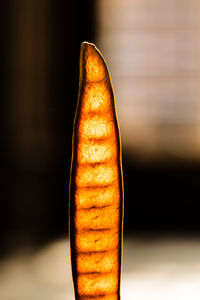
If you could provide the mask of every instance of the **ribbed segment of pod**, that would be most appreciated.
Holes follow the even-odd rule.
[[[87,300],[91,299],[108,300],[120,300],[120,294],[121,259],[122,239],[123,197],[123,187],[121,157],[121,147],[118,124],[115,107],[113,91],[110,76],[105,62],[101,54],[93,44],[84,42],[81,47],[80,60],[80,75],[78,100],[74,124],[72,152],[72,159],[70,185],[70,233],[72,272],[76,299]]]

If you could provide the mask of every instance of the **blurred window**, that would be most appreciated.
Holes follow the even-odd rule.
[[[170,0],[166,1],[154,0],[98,0],[97,10],[98,16],[98,37],[97,44],[107,61],[111,74],[116,98],[117,108],[122,136],[123,148],[137,155],[152,157],[167,157],[194,158],[199,157],[200,144],[199,140],[200,130],[200,11],[200,2],[196,0]]]

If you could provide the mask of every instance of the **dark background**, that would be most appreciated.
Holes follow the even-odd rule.
[[[78,89],[79,65],[79,54],[81,42],[86,41],[95,42],[97,30],[95,10],[95,1],[60,1],[8,0],[1,3],[1,76],[2,74],[0,127],[1,133],[1,172],[2,176],[0,220],[1,250],[2,254],[26,244],[40,245],[54,239],[68,234],[68,188],[71,154],[71,141],[74,116]],[[199,232],[200,227],[199,214],[200,207],[199,198],[199,190],[200,166],[198,162],[170,157],[145,161],[138,159],[137,153],[128,153],[124,149],[123,154],[123,162],[125,194],[125,217],[124,221],[125,233],[148,233],[152,232],[176,234],[177,232],[191,235]]]

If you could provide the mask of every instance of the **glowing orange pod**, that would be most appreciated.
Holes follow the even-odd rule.
[[[123,188],[121,158],[121,146],[113,92],[110,76],[106,64],[101,54],[93,44],[84,42],[81,47],[80,60],[80,75],[78,100],[74,124],[72,151],[72,158],[70,184],[70,237],[72,268],[72,272],[76,299],[87,300],[91,299],[102,300],[120,300],[120,294],[121,260],[122,238],[123,198]]]

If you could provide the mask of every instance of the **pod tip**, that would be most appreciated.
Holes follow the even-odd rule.
[[[104,60],[103,57],[100,52],[93,43],[89,43],[84,41],[81,45],[80,65],[82,72],[82,74],[86,80],[91,82],[104,80],[103,79],[105,78],[107,72],[107,68]]]

